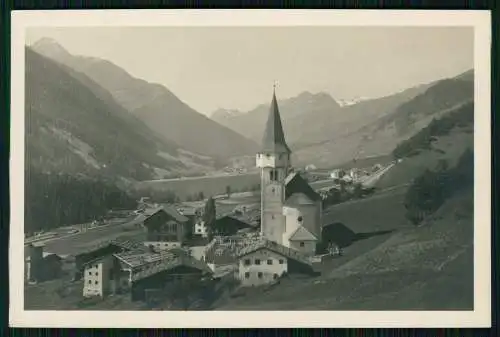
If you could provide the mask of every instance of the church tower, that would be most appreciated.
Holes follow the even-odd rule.
[[[275,90],[273,90],[273,95],[260,152],[256,155],[256,165],[261,171],[261,233],[265,238],[278,243],[282,244],[282,237],[285,230],[285,218],[283,214],[283,207],[285,195],[285,181],[290,169],[290,161],[291,151],[286,143],[282,126]]]

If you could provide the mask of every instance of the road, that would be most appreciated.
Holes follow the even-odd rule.
[[[373,187],[376,182],[386,173],[393,167],[395,166],[395,163],[392,163],[375,173],[362,179],[357,182],[359,182],[365,187]]]
[[[139,235],[142,231],[142,229],[136,229],[135,225],[137,222],[135,218],[134,219],[120,223],[113,223],[101,226],[95,227],[84,232],[73,233],[69,234],[64,234],[45,240],[37,241],[38,244],[43,244],[45,252],[54,253],[63,256],[70,255],[82,250],[89,246],[97,244],[100,242],[113,239],[125,235]]]

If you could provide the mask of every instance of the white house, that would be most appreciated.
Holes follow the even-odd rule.
[[[312,272],[310,259],[293,250],[263,238],[263,239],[253,244],[244,247],[237,253],[238,265],[237,277],[243,286],[257,286],[271,283],[277,280],[286,273],[305,272]]]
[[[84,265],[83,278],[84,283],[83,288],[83,297],[91,297],[98,296],[103,297],[107,295],[112,289],[111,285],[113,269],[113,256],[105,256],[89,262]]]
[[[205,224],[204,220],[200,219],[196,222],[195,221],[193,234],[196,235],[206,238],[208,234],[207,226]]]

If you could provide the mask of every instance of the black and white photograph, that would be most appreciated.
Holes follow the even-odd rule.
[[[303,16],[284,11],[188,11],[180,12],[131,11],[14,13],[12,43],[11,231],[10,250],[11,324],[24,325],[29,321],[48,326],[86,324],[112,327],[178,325],[200,326],[208,322],[231,326],[304,325],[375,324],[469,324],[486,326],[490,320],[490,18],[488,12],[430,12],[426,19],[410,10],[391,15],[386,11],[332,11],[305,11]]]

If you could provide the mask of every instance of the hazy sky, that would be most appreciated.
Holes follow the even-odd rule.
[[[220,107],[248,110],[271,99],[273,81],[278,80],[277,93],[280,99],[294,96],[304,91],[317,92],[324,91],[339,99],[350,99],[356,97],[378,97],[393,93],[414,85],[456,75],[473,67],[473,28],[445,27],[260,27],[200,27],[141,27],[119,28],[86,27],[82,28],[36,28],[27,32],[27,44],[32,43],[42,37],[52,37],[71,53],[97,57],[109,60],[128,71],[133,76],[165,85],[182,100],[200,112],[207,114]]]

